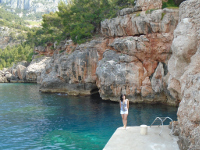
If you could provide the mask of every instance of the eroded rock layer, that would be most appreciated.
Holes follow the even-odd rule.
[[[120,12],[118,17],[110,20],[104,20],[101,24],[101,30],[105,38],[100,38],[84,44],[79,45],[75,45],[70,41],[66,41],[60,44],[60,46],[54,47],[56,49],[50,62],[45,68],[45,73],[41,76],[40,81],[41,85],[40,90],[44,92],[65,92],[71,95],[89,95],[94,92],[99,92],[102,99],[118,101],[119,97],[122,92],[126,93],[128,98],[133,102],[140,102],[155,103],[159,102],[172,105],[176,105],[177,101],[171,96],[167,90],[168,71],[167,66],[167,62],[171,55],[170,49],[173,38],[173,32],[177,25],[178,21],[178,10],[164,9],[165,10],[160,9],[147,13],[143,12],[138,15],[134,14],[135,9],[136,10],[141,8],[139,6],[131,10],[127,9]],[[37,52],[44,54],[51,54],[48,47],[46,48],[36,48]],[[54,44],[50,44],[51,47]]]
[[[98,61],[101,59],[102,55],[105,50],[105,44],[107,40],[99,39],[98,40],[94,40],[88,43],[79,45],[75,47],[71,46],[69,47],[75,48],[74,50],[70,50],[70,49],[67,45],[65,48],[66,52],[65,50],[64,52],[60,51],[55,52],[50,62],[46,67],[46,72],[45,76],[43,76],[40,89],[43,92],[66,92],[71,95],[90,95],[94,92],[98,92],[98,90],[96,84],[96,70]]]
[[[97,83],[101,97],[104,99],[110,99],[117,102],[121,93],[125,93],[131,102],[144,102],[155,103],[159,102],[177,106],[177,101],[169,93],[167,89],[167,81],[169,76],[167,67],[167,63],[171,55],[171,50],[170,50],[173,38],[173,32],[177,25],[178,21],[178,10],[163,9],[165,10],[158,9],[148,14],[143,12],[138,16],[135,14],[131,14],[115,18],[108,20],[104,20],[101,24],[102,33],[108,38],[114,38],[114,40],[109,42],[110,49],[105,52],[101,61],[99,61],[96,73],[98,78]]]

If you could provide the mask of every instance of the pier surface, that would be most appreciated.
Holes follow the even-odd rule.
[[[162,127],[155,126],[149,127],[148,125],[147,134],[148,135],[141,135],[140,132],[140,126],[135,126],[133,127],[127,127],[127,129],[126,130],[121,127],[117,129],[110,139],[106,145],[103,150],[179,150],[178,143],[177,145],[178,137],[169,134],[171,130],[167,127],[169,126],[163,126],[163,129],[161,134],[159,135],[160,132]]]

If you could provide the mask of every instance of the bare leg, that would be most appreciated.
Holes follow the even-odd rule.
[[[124,114],[121,114],[122,118],[122,121],[124,127]]]
[[[127,125],[127,118],[128,114],[124,114],[124,118],[123,116],[124,122],[123,120],[124,124],[125,129]]]

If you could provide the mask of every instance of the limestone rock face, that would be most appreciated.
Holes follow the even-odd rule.
[[[17,45],[21,43],[21,40],[17,39],[13,39],[11,35],[11,34],[15,36],[17,36],[19,33],[16,29],[10,28],[3,26],[0,25],[0,48],[3,49],[7,47],[9,45],[11,47]]]
[[[200,119],[200,98],[199,100],[200,94],[200,47],[199,45],[198,52],[192,57],[192,61],[191,63],[186,70],[181,78],[181,83],[182,99],[180,103],[177,115],[178,115],[178,119],[180,126],[181,133],[179,137],[179,145],[180,149],[199,149],[200,147],[200,138],[199,140],[200,134],[200,127],[199,123]]]
[[[173,32],[176,27],[178,18],[178,14],[179,12],[178,10],[166,9],[162,9],[164,10],[158,9],[160,10],[155,10],[149,14],[142,13],[141,12],[139,16],[136,14],[132,14],[121,16],[119,16],[115,18],[109,19],[105,19],[105,20],[101,22],[101,31],[104,36],[111,37],[127,36],[131,36],[143,34],[146,35],[146,34],[159,33],[157,32],[166,33]]]
[[[16,64],[15,64],[10,68],[8,69],[4,68],[4,69],[0,71],[1,81],[0,81],[1,83],[12,82],[10,83],[15,82],[13,83],[18,82],[23,82],[27,79],[25,79],[25,74],[26,68],[29,64],[29,63],[25,61],[21,61],[23,62],[20,62]]]
[[[42,57],[40,58],[34,59],[31,63],[26,69],[25,76],[26,76],[26,80],[27,82],[31,82],[40,83],[40,79],[41,75],[45,69],[45,67],[49,62],[51,58],[49,57]]]
[[[97,86],[99,87],[100,91],[100,96],[104,99],[108,99],[116,101],[119,100],[119,94],[122,92],[127,94],[129,98],[130,101],[136,101],[138,100],[134,99],[141,90],[140,89],[142,82],[146,76],[146,70],[143,68],[142,63],[137,60],[138,59],[133,56],[129,56],[124,54],[118,54],[115,52],[111,50],[107,50],[104,54],[103,59],[99,61],[96,73],[98,77]]]
[[[40,91],[45,92],[64,92],[70,95],[90,95],[95,92],[99,92],[102,98],[108,100],[118,101],[121,93],[125,93],[131,102],[163,103],[173,105],[177,105],[176,98],[169,94],[167,87],[167,81],[172,79],[169,75],[167,67],[168,61],[171,56],[171,46],[173,38],[173,33],[178,23],[178,10],[166,9],[160,9],[152,11],[139,13],[134,11],[141,10],[141,6],[135,6],[137,7],[124,9],[118,12],[118,17],[111,19],[107,19],[101,22],[101,30],[104,37],[101,37],[81,45],[76,45],[70,40],[57,43],[47,43],[47,47],[35,47],[35,51],[39,55],[35,55],[33,60],[28,67],[19,66],[11,69],[10,73],[18,79],[16,80],[23,80],[27,82],[34,82],[41,83]],[[171,84],[171,90],[176,88]],[[37,58],[44,55],[49,57]],[[191,58],[187,58],[189,62]],[[173,94],[176,95],[175,91]]]
[[[11,7],[10,8],[15,10],[16,9],[28,10],[30,12],[53,12],[57,11],[57,7],[59,2],[61,1],[59,0],[39,0],[41,1],[35,0],[0,0],[0,3],[4,3],[7,7]],[[66,3],[68,2],[65,0],[62,1]]]
[[[32,3],[32,0],[10,0],[10,4],[11,8],[15,8],[24,9],[26,10],[30,8]],[[7,3],[9,2],[8,0]]]
[[[151,9],[161,9],[162,7],[162,0],[137,0],[136,5],[137,6],[141,6],[142,7],[142,11],[145,11]]]
[[[125,92],[128,98],[133,102],[147,102],[154,103],[159,102],[172,105],[177,105],[177,101],[176,98],[172,97],[167,88],[169,78],[168,67],[167,68],[168,61],[171,55],[171,46],[173,38],[174,38],[173,33],[178,23],[179,10],[165,9],[160,9],[150,12],[140,12],[124,15],[123,10],[118,17],[112,19],[108,19],[101,22],[101,30],[103,35],[110,38],[115,38],[109,44],[112,50],[116,51],[115,57],[109,57],[107,51],[106,53],[98,65],[97,70],[97,77],[98,75],[97,83],[101,97],[104,99],[118,100],[121,93]],[[162,1],[148,1],[142,0],[137,2],[137,6],[141,7],[145,10],[153,7],[153,3],[155,8],[162,8]],[[121,70],[115,66],[123,66],[126,70]],[[120,75],[124,72],[129,75]],[[119,76],[116,72],[121,73]],[[124,62],[120,60],[127,60]],[[114,63],[116,65],[110,65]],[[124,55],[122,56],[117,55]],[[122,81],[124,82],[117,82]]]
[[[4,76],[6,77],[7,82],[9,82],[15,78],[15,76],[14,76],[9,72],[5,72]]]
[[[116,18],[109,20],[102,21],[102,31],[104,35],[110,38],[115,37],[112,41],[109,42],[110,50],[113,50],[104,53],[103,58],[98,64],[97,71],[97,84],[100,94],[103,99],[110,99],[114,101],[119,100],[119,97],[122,92],[126,93],[127,97],[133,102],[147,102],[154,103],[159,102],[173,105],[177,105],[176,99],[171,97],[167,89],[168,74],[167,63],[171,55],[171,51],[170,49],[173,38],[173,32],[178,22],[178,10],[163,9],[165,10],[156,10],[149,14],[142,14],[141,16],[131,15],[119,16]],[[134,20],[134,25],[132,21],[132,20]],[[125,70],[121,69],[125,67]],[[123,36],[125,37],[118,37]]]
[[[46,47],[40,46],[35,47],[34,49],[35,53],[37,53],[43,56],[46,55],[44,56],[51,57],[53,55],[54,51],[54,43],[47,43],[47,46]]]
[[[7,83],[8,81],[6,75],[5,77],[5,72],[1,71],[0,72],[0,83]]]
[[[142,97],[146,97],[153,94],[154,93],[151,85],[151,82],[148,76],[147,78],[146,76],[145,80],[143,80],[141,88],[141,93]]]
[[[186,18],[179,23],[175,31],[174,32],[174,39],[172,43],[172,48],[173,56],[170,58],[169,63],[169,70],[172,77],[176,79],[180,79],[185,70],[183,68],[187,67],[191,61],[191,56],[195,55],[197,43],[196,37],[197,39],[196,30],[194,30],[194,25],[191,20],[192,19]]]
[[[166,71],[165,73],[163,65],[161,62],[157,67],[157,63],[155,68],[150,69],[150,72],[146,69],[141,61],[136,57],[121,53],[118,53],[112,50],[107,50],[103,55],[103,59],[99,61],[98,66],[96,71],[97,77],[97,84],[99,91],[101,97],[106,100],[118,101],[121,93],[125,93],[129,100],[134,103],[143,102],[158,103],[156,102],[166,103],[170,103],[171,105],[175,105],[176,101],[168,102],[164,89],[165,87],[166,81],[164,78],[166,75]],[[152,73],[153,75],[150,81],[148,74]]]
[[[94,40],[88,43],[79,45],[76,48],[72,53],[68,54],[67,51],[63,52],[59,54],[59,52],[54,54],[50,63],[51,64],[46,67],[46,72],[45,76],[42,77],[42,83],[40,89],[43,92],[65,92],[71,95],[90,95],[93,91],[97,91],[96,80],[96,72],[97,64],[99,60],[102,56],[102,49],[103,47],[102,42],[103,44],[102,39],[98,40]]]
[[[178,143],[181,150],[187,150],[200,149],[200,124],[199,126],[200,118],[200,86],[200,34],[200,0],[189,0],[189,1],[182,2],[180,6],[179,23],[176,30],[174,32],[174,39],[172,43],[172,56],[170,59],[168,64],[170,76],[168,82],[168,88],[172,96],[180,100],[179,108],[177,113],[180,130],[179,140]]]
[[[100,96],[104,99],[109,99],[117,102],[121,93],[125,93],[131,102],[145,102],[154,103],[159,102],[172,105],[177,105],[177,101],[169,93],[167,89],[167,83],[169,76],[167,67],[168,61],[171,55],[171,50],[170,50],[173,38],[173,33],[178,23],[178,10],[164,9],[165,10],[158,9],[148,14],[142,13],[140,15],[134,14],[125,15],[101,22],[101,30],[104,36],[115,39],[110,40],[108,44],[110,47],[103,55],[103,59],[98,64],[96,73],[97,75],[97,85],[99,89]]]
[[[164,77],[164,73],[163,64],[161,63],[160,62],[156,69],[154,74],[153,75],[152,80],[151,78],[151,83],[153,91],[157,93],[161,93],[159,92],[163,91],[163,87],[164,89],[163,84],[163,79],[162,78]]]
[[[26,74],[25,75],[26,71],[26,67],[22,65],[18,65],[17,68],[17,76],[18,76],[20,80],[25,80]]]
[[[121,10],[118,12],[118,16],[122,16],[133,13],[134,12],[141,11],[142,10],[141,6],[135,6],[132,8],[125,8]]]

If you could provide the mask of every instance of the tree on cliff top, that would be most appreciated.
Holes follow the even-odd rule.
[[[100,23],[103,19],[115,17],[118,10],[131,5],[134,5],[134,0],[70,0],[67,5],[61,1],[58,6],[59,11],[57,12],[43,15],[43,29],[37,33],[35,37],[37,38],[37,34],[38,35],[42,33],[43,37],[38,39],[35,39],[36,43],[36,45],[39,44],[43,44],[46,42],[51,42],[63,40],[67,38],[71,38],[72,39],[74,43],[82,43],[91,38],[94,34],[99,32],[100,30]]]

